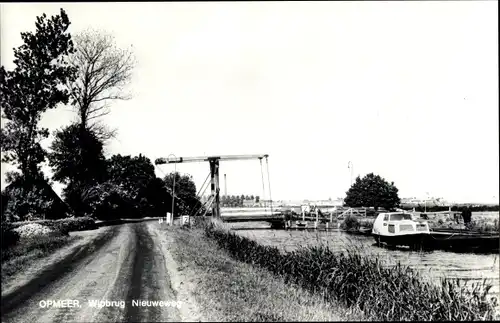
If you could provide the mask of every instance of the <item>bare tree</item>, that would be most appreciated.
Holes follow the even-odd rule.
[[[136,64],[135,58],[132,50],[118,48],[112,36],[101,31],[96,31],[92,29],[88,29],[74,36],[76,52],[70,58],[71,64],[78,68],[77,80],[67,86],[71,89],[71,96],[73,105],[77,110],[79,122],[83,128],[95,130],[99,137],[105,141],[115,136],[116,130],[110,129],[96,119],[110,113],[110,103],[114,100],[127,100],[131,98],[130,94],[125,89],[131,79],[133,69]]]

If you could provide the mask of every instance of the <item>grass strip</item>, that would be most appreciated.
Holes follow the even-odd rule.
[[[174,258],[183,272],[189,272],[196,291],[194,296],[203,317],[209,321],[341,321],[345,320],[354,321],[365,320],[359,312],[348,309],[344,306],[335,307],[326,303],[323,297],[311,293],[294,284],[287,283],[283,278],[275,276],[267,271],[233,259],[227,252],[219,247],[215,241],[205,238],[203,230],[198,229],[184,230],[177,228],[169,228],[166,234],[172,234],[174,242],[170,249]]]
[[[366,256],[354,247],[342,253],[333,252],[329,247],[323,245],[304,248],[288,253],[281,253],[277,247],[259,245],[256,241],[238,235],[217,224],[209,223],[203,225],[206,236],[216,241],[219,246],[227,251],[234,259],[267,269],[287,282],[295,283],[312,292],[324,296],[325,300],[336,304],[340,302],[349,308],[361,310],[369,320],[420,320],[424,321],[435,320],[494,320],[496,300],[492,300],[487,294],[492,286],[485,281],[470,288],[463,282],[457,279],[442,279],[441,284],[436,285],[424,280],[417,271],[400,264],[393,266],[385,266],[378,256]]]
[[[2,283],[13,275],[20,271],[33,261],[47,256],[59,249],[81,238],[77,236],[35,236],[26,239],[22,239],[15,245],[8,248],[2,249],[1,253],[2,261]]]

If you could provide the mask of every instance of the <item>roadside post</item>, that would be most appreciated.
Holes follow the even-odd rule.
[[[171,226],[173,223],[173,218],[172,213],[168,212],[166,214],[166,221],[167,225]]]
[[[191,223],[190,222],[190,216],[188,215],[183,215],[181,221],[182,219],[182,226],[187,226],[189,227]]]

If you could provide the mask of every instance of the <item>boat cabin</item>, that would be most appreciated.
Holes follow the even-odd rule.
[[[429,234],[429,227],[427,222],[423,221],[413,221],[412,214],[404,212],[391,212],[389,213],[380,213],[374,221],[372,233],[378,235],[388,236],[395,235]]]

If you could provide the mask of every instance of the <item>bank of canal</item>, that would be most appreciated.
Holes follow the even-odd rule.
[[[360,251],[366,254],[381,255],[388,265],[400,262],[420,271],[426,278],[438,282],[441,277],[451,277],[469,281],[469,284],[486,279],[493,284],[490,295],[500,297],[500,260],[498,255],[492,254],[481,254],[459,253],[444,251],[413,251],[402,249],[389,249],[377,246],[372,236],[365,236],[351,235],[337,231],[330,232],[318,231],[271,230],[266,223],[239,224],[235,223],[229,226],[238,234],[255,240],[264,245],[276,246],[284,251],[292,251],[304,246],[325,244],[335,251],[343,251],[347,246],[358,245]]]

